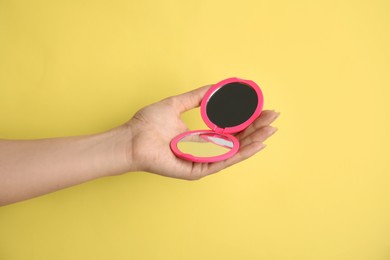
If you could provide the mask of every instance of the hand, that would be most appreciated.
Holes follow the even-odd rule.
[[[168,98],[144,108],[137,112],[131,120],[125,124],[106,132],[92,135],[30,140],[0,140],[0,206],[40,195],[104,176],[115,175],[126,172],[142,170],[170,177],[193,180],[212,174],[241,161],[253,155],[264,147],[263,142],[277,130],[270,125],[279,114],[272,111],[263,111],[258,119],[242,132],[236,135],[240,142],[240,148],[237,154],[224,161],[212,163],[196,163],[179,159],[171,152],[169,144],[175,136],[189,130],[180,118],[181,113],[198,106],[210,85],[190,92]]]
[[[246,159],[252,156],[266,146],[262,143],[276,131],[277,129],[269,125],[280,115],[273,111],[267,110],[263,111],[259,117],[246,129],[242,132],[236,135],[240,143],[240,148],[237,154],[227,160],[213,163],[197,163],[177,158],[172,152],[169,145],[171,140],[177,135],[189,130],[180,118],[181,113],[199,106],[203,97],[210,86],[207,86],[179,95],[167,98],[161,101],[148,106],[138,111],[131,120],[122,126],[130,131],[132,136],[131,141],[126,149],[129,166],[129,171],[140,170],[154,173],[165,176],[189,180],[195,180],[216,172]]]

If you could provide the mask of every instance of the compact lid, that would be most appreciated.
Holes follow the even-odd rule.
[[[210,88],[205,95],[201,103],[201,115],[204,121],[209,128],[218,133],[236,133],[241,131],[248,127],[261,113],[263,105],[263,95],[261,90],[257,84],[253,81],[236,78],[228,78],[217,83]]]

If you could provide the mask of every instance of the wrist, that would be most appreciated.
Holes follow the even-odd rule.
[[[133,136],[130,126],[126,124],[115,128],[101,134],[99,134],[103,140],[102,153],[103,154],[102,159],[109,165],[106,165],[107,169],[104,174],[106,176],[111,176],[133,171],[137,171],[137,167],[133,160],[132,151],[132,140]]]

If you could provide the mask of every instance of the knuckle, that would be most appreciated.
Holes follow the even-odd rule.
[[[142,110],[138,111],[134,114],[134,115],[132,119],[139,122],[143,122],[145,123],[147,121]]]
[[[173,97],[168,97],[162,100],[165,104],[172,106],[175,106],[176,104],[176,99]]]

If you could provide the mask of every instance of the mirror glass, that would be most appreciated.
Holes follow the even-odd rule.
[[[206,111],[207,115],[211,122],[212,122],[220,128],[233,127],[241,124],[248,120],[254,113],[258,104],[258,97],[256,91],[252,87],[240,82],[233,82],[235,83],[230,83],[223,86],[214,92],[207,102]]]
[[[191,134],[186,136],[180,140],[177,144],[178,149],[183,153],[190,154],[197,157],[212,157],[222,155],[228,153],[233,147],[233,142],[226,137],[218,134],[212,133],[204,133],[200,132],[200,133]]]

